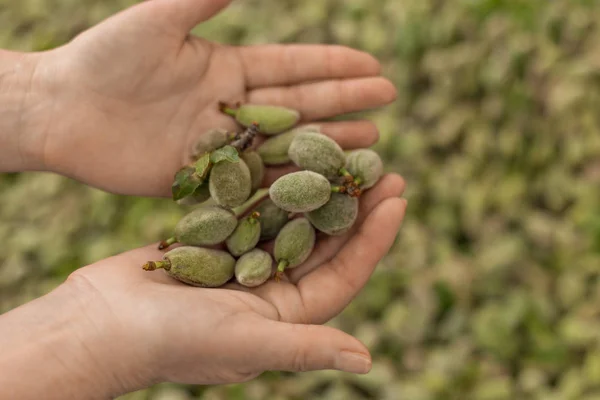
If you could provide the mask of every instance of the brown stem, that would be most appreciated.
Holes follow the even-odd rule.
[[[236,112],[235,109],[231,108],[227,103],[223,102],[220,101],[218,107],[219,105],[219,111],[221,111],[221,112],[231,116],[234,117],[236,116]]]
[[[171,264],[169,260],[165,260],[163,261],[150,261],[145,264],[144,264],[142,268],[147,271],[153,271],[157,269],[161,269],[161,268],[166,270],[169,271],[171,267]]]
[[[172,237],[165,240],[164,240],[159,244],[158,249],[161,250],[165,249],[172,245],[172,244],[177,243],[177,239],[174,237]]]
[[[253,122],[253,124],[245,129],[244,131],[237,133],[233,139],[230,143],[230,145],[236,148],[240,153],[252,146],[255,137],[259,132],[259,125],[257,122]]]
[[[354,185],[349,185],[347,189],[347,192],[350,197],[360,197],[360,196],[362,193],[362,191],[358,186]]]
[[[285,269],[286,269],[289,264],[288,261],[284,260],[282,260],[278,263],[278,267],[276,272],[275,273],[274,279],[277,283],[278,282],[283,278]]]
[[[259,221],[259,218],[261,214],[257,211],[254,211],[250,214],[249,219],[251,223],[255,223]]]

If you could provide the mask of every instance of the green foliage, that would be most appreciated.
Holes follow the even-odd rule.
[[[209,172],[209,168],[211,164],[211,159],[214,154],[218,154],[218,149],[213,153],[206,153],[202,156],[194,163],[195,170],[195,174],[205,179]],[[220,151],[225,151],[225,147],[224,149]],[[231,146],[226,146],[229,147]]]
[[[184,167],[176,173],[174,182],[172,185],[172,197],[174,201],[182,199],[193,194],[198,187],[204,182],[201,176],[202,172],[198,172],[198,168],[188,167]],[[204,157],[200,160],[207,159],[207,157]]]
[[[229,145],[227,145],[214,151],[210,155],[210,161],[215,164],[222,162],[226,162],[235,163],[239,161],[239,155],[236,149]]]
[[[376,270],[366,288],[332,324],[366,342],[375,359],[372,372],[364,377],[328,371],[302,374],[269,373],[245,384],[208,387],[162,385],[127,396],[122,399],[406,399],[421,400],[456,399],[591,400],[600,398],[600,345],[598,341],[600,304],[600,124],[600,5],[597,1],[539,0],[435,0],[277,1],[234,2],[228,10],[193,32],[223,43],[249,44],[281,42],[337,43],[368,51],[382,61],[383,72],[398,88],[398,100],[389,107],[360,115],[375,120],[382,138],[374,148],[382,157],[386,171],[400,172],[407,181],[408,212],[396,245]],[[29,173],[0,175],[0,235],[5,251],[0,254],[0,304],[3,312],[51,290],[74,269],[116,253],[167,237],[187,210],[168,199],[147,199],[110,195],[49,174]],[[57,46],[134,1],[54,0],[0,0],[0,46],[17,50],[39,50]]]

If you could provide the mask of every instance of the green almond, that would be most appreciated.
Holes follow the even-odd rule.
[[[303,132],[320,132],[318,125],[307,125],[305,126],[298,127],[275,136],[268,139],[258,147],[257,151],[266,165],[273,166],[286,164],[291,161],[288,154],[289,147],[297,134]]]
[[[228,282],[234,276],[236,261],[230,254],[224,251],[190,246],[182,246],[169,251],[163,255],[163,261],[153,262],[148,262],[144,267],[145,270],[152,271],[158,269],[164,269],[168,275],[180,281],[193,286],[214,288],[221,286]]]
[[[316,132],[301,132],[293,139],[288,150],[288,155],[294,164],[303,169],[315,172],[322,175],[331,180],[336,179],[340,174],[340,170],[346,165],[346,156],[341,147],[333,140],[324,134]]]
[[[300,171],[284,175],[275,181],[269,189],[269,194],[272,201],[280,208],[289,212],[308,212],[318,208],[325,204],[329,199],[331,195],[331,184],[323,175],[310,171]]]
[[[273,259],[269,253],[260,249],[254,249],[239,258],[235,266],[235,276],[237,281],[242,285],[248,287],[256,287],[266,282],[270,277],[272,273]]]

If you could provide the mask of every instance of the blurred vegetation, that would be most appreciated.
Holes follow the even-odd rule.
[[[126,400],[243,399],[378,399],[409,400],[600,399],[600,145],[600,3],[593,1],[543,0],[384,0],[272,1],[240,0],[212,21],[196,29],[196,33],[226,43],[316,42],[344,44],[371,52],[379,58],[400,92],[394,105],[367,114],[379,125],[382,137],[376,148],[385,158],[388,171],[400,172],[408,182],[409,211],[397,243],[381,264],[363,293],[332,324],[364,340],[374,355],[373,372],[363,377],[329,371],[302,374],[268,373],[247,384],[210,387],[162,385],[122,397]],[[0,310],[5,311],[52,289],[74,268],[163,237],[184,212],[168,200],[113,196],[54,175],[32,173],[0,175],[0,239],[5,250],[0,256]],[[134,2],[121,0],[0,0],[0,46],[17,50],[42,50],[63,44],[79,32]]]

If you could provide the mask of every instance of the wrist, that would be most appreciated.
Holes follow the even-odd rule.
[[[47,120],[48,110],[51,105],[51,99],[44,92],[43,85],[39,84],[37,78],[43,57],[41,53],[22,53],[0,50],[0,172],[16,172],[30,170],[44,170],[44,145],[47,126]]]
[[[127,392],[139,389],[148,382],[133,382],[131,371],[133,357],[127,350],[119,348],[122,337],[108,315],[98,310],[97,306],[89,304],[96,296],[83,294],[77,284],[66,283],[45,296],[0,316],[0,346],[3,350],[0,356],[0,398],[36,399],[40,398],[81,399],[111,399]]]

